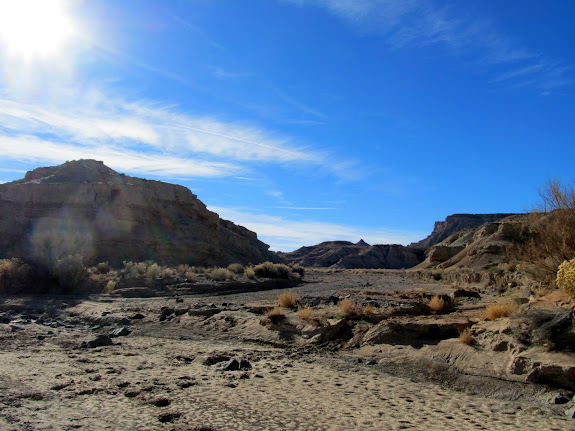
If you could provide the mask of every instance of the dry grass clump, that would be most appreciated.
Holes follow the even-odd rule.
[[[269,322],[272,323],[276,324],[280,322],[285,319],[286,315],[281,307],[277,306],[275,306],[275,307],[266,313],[266,317]]]
[[[184,274],[185,279],[189,282],[192,283],[197,281],[197,276],[194,272],[190,270],[191,271],[186,271]]]
[[[489,320],[495,320],[499,318],[511,316],[514,312],[515,308],[514,304],[510,303],[498,303],[496,304],[491,304],[486,307],[485,313],[485,317]]]
[[[29,265],[19,259],[13,258],[11,259],[4,259],[0,260],[0,294],[15,293],[25,290],[28,286],[32,284],[35,277],[36,277],[34,269]]]
[[[556,280],[558,287],[570,296],[575,298],[575,258],[569,261],[565,261],[560,265],[557,273]]]
[[[302,320],[307,321],[311,319],[312,318],[312,314],[313,312],[311,307],[307,306],[304,308],[299,307],[298,310],[298,315]]]
[[[432,298],[427,304],[430,309],[435,312],[438,313],[445,311],[448,307],[448,303],[441,296],[437,295],[436,295],[432,297]]]
[[[236,274],[240,274],[244,273],[244,267],[242,264],[236,263],[231,263],[233,264],[228,265],[227,269],[232,272]]]
[[[470,329],[471,328],[467,327],[466,328],[460,331],[459,334],[459,342],[471,346],[475,344],[476,344],[476,340],[471,334]]]
[[[281,307],[286,308],[294,308],[296,307],[298,302],[297,297],[292,291],[291,291],[280,294],[278,297],[278,301]]]
[[[117,284],[116,281],[113,280],[109,280],[104,288],[103,293],[105,294],[109,294],[113,293],[115,289]]]
[[[350,298],[345,298],[338,303],[338,307],[344,317],[352,319],[359,319],[369,317],[376,313],[376,309],[373,305],[369,304],[363,306],[354,302]]]

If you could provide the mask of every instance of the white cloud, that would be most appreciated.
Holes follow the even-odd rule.
[[[259,239],[268,244],[273,251],[291,251],[300,247],[318,244],[325,241],[344,240],[356,242],[362,239],[371,244],[407,244],[421,240],[427,235],[422,233],[401,231],[390,229],[379,229],[363,228],[334,223],[328,223],[309,220],[291,220],[283,217],[258,214],[236,209],[209,206],[210,210],[216,212],[223,218],[243,226],[257,233]]]
[[[129,172],[149,173],[157,176],[200,177],[214,177],[234,176],[250,173],[250,161],[280,164],[294,162],[330,167],[327,155],[292,144],[288,138],[277,136],[259,128],[239,123],[226,123],[213,118],[195,116],[178,111],[175,107],[163,106],[144,101],[128,101],[117,98],[108,98],[102,91],[93,90],[85,92],[74,92],[80,96],[63,93],[57,103],[27,103],[0,97],[0,158],[19,160],[60,162],[71,159],[92,157],[104,161],[111,166],[121,168]]]

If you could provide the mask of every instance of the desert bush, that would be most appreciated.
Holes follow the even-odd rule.
[[[442,312],[446,310],[448,306],[447,302],[441,297],[438,295],[436,295],[432,297],[432,298],[427,304],[431,310],[438,313]]]
[[[459,332],[459,342],[470,346],[475,344],[476,343],[476,339],[471,335],[470,328],[468,327]]]
[[[187,281],[192,283],[197,281],[197,274],[191,271],[186,271],[184,274],[184,276]]]
[[[280,278],[287,279],[299,278],[299,273],[297,277],[292,272],[289,266],[282,264],[275,264],[269,261],[256,265],[254,268],[255,274],[261,277],[266,278],[276,279]]]
[[[568,185],[563,185],[557,180],[550,180],[540,192],[542,204],[533,211],[529,220],[528,233],[529,238],[523,248],[524,258],[538,267],[542,272],[542,279],[553,282],[559,265],[564,261],[572,259],[575,254],[575,181]]]
[[[286,308],[294,308],[296,307],[298,302],[297,297],[292,291],[291,291],[280,294],[278,297],[278,301],[281,307]]]
[[[286,316],[284,312],[281,307],[277,306],[276,306],[265,314],[268,321],[272,323],[276,323],[276,324],[283,320]]]
[[[305,273],[305,268],[301,266],[298,264],[292,264],[290,267],[291,272],[299,275],[300,278],[303,278]]]
[[[244,275],[250,279],[254,279],[256,275],[256,274],[253,268],[252,268],[249,267],[244,270]]]
[[[0,294],[16,293],[24,291],[33,281],[35,277],[35,271],[33,267],[16,258],[4,259],[0,260]]]
[[[166,268],[161,269],[160,274],[159,274],[162,279],[177,279],[178,277],[178,272],[177,270],[173,268],[168,267]]]
[[[83,260],[82,255],[69,255],[57,260],[53,273],[60,286],[67,290],[72,290],[78,286],[87,276],[87,271],[83,264]]]
[[[101,262],[96,265],[96,272],[100,274],[106,274],[110,272],[110,266],[108,262],[107,261],[105,262]]]
[[[113,293],[116,287],[116,281],[112,280],[109,280],[104,288],[103,293],[108,294],[109,294]]]
[[[232,280],[235,278],[233,273],[229,270],[226,268],[215,268],[211,270],[211,272],[206,276],[210,279],[216,281],[223,281]]]
[[[149,263],[146,269],[146,275],[153,280],[157,279],[159,276],[162,270],[160,266],[156,263]]]
[[[564,261],[559,267],[557,274],[556,280],[558,287],[572,297],[575,297],[575,259],[568,261]]]
[[[236,263],[231,263],[233,264],[228,265],[227,269],[232,272],[236,274],[240,274],[244,273],[244,267],[242,264]]]
[[[489,320],[495,320],[499,318],[511,316],[515,310],[515,306],[511,303],[503,303],[491,304],[486,307],[485,313],[485,317]]]
[[[147,271],[147,264],[143,262],[124,261],[124,273],[131,277],[141,277],[145,275]]]

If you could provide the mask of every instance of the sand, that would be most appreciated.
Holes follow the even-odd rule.
[[[185,297],[183,303],[175,303],[174,298],[133,299],[95,297],[72,301],[68,298],[22,298],[4,301],[5,309],[12,307],[12,315],[40,308],[63,324],[53,328],[46,325],[48,320],[0,324],[0,430],[189,430],[206,426],[216,430],[388,430],[404,429],[447,430],[575,430],[575,420],[566,418],[561,408],[532,397],[503,398],[455,391],[444,385],[409,377],[409,373],[391,374],[384,364],[352,361],[358,354],[354,351],[323,348],[282,340],[260,323],[262,316],[247,312],[241,300],[265,301],[279,293],[273,291],[256,294],[208,298]],[[179,307],[219,300],[216,305],[232,302],[218,319],[185,315],[160,323],[157,315],[162,306]],[[111,327],[94,328],[94,324],[118,321],[138,312],[146,317],[141,320],[131,319],[131,335],[114,338],[114,345],[94,348],[81,348],[81,343],[108,331]],[[215,353],[248,360],[252,369],[223,372],[222,364],[204,365],[204,360]]]

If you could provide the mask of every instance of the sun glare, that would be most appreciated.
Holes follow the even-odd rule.
[[[58,53],[63,44],[71,35],[73,31],[72,25],[65,13],[64,5],[62,0],[0,0],[0,43],[9,55],[30,58],[40,56],[48,56]]]

